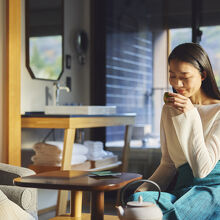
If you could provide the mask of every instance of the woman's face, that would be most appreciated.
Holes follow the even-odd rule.
[[[175,60],[170,60],[169,71],[169,81],[172,87],[180,94],[184,96],[189,98],[196,94],[200,90],[202,82],[202,78],[201,74],[192,64],[173,59]]]

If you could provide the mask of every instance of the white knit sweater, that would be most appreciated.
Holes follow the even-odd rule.
[[[152,180],[156,182],[161,186],[162,190],[166,189],[176,172],[176,168],[188,162],[193,172],[194,177],[203,178],[207,176],[212,170],[220,159],[220,104],[212,104],[210,105],[195,105],[193,109],[185,113],[183,113],[167,105],[164,105],[161,117],[161,143],[162,157],[160,165],[150,178]]]

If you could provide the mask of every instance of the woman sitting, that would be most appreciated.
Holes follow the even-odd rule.
[[[175,92],[169,93],[162,111],[161,120],[161,129],[160,133],[162,156],[161,163],[154,173],[149,179],[158,183],[162,190],[165,191],[173,178],[178,172],[177,180],[174,190],[170,193],[162,192],[159,205],[163,212],[163,219],[180,220],[219,220],[220,218],[220,114],[220,94],[208,56],[200,45],[193,43],[185,43],[176,47],[171,53],[168,58],[169,70],[169,81]],[[153,191],[148,183],[143,183],[136,191],[132,198],[136,201],[140,194],[145,201],[156,201],[158,193]]]

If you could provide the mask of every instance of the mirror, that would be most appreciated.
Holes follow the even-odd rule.
[[[64,57],[63,54],[63,40],[64,36],[63,32],[63,11],[64,9],[63,0],[25,0],[26,16],[26,65],[29,72],[32,78],[36,79],[51,80],[59,80],[62,74],[63,70]]]

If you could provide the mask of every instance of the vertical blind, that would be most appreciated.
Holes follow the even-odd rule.
[[[153,84],[152,67],[152,59],[153,55],[152,44],[152,32],[147,29],[147,27],[142,27],[141,22],[128,13],[120,13],[118,10],[118,14],[114,12],[115,13],[108,13],[106,21],[106,97],[106,105],[113,105],[117,106],[117,113],[126,113],[133,112],[137,114],[136,120],[136,124],[152,124],[152,104],[151,93]],[[124,135],[124,131],[123,127],[110,127],[106,129],[106,141],[122,140]]]

